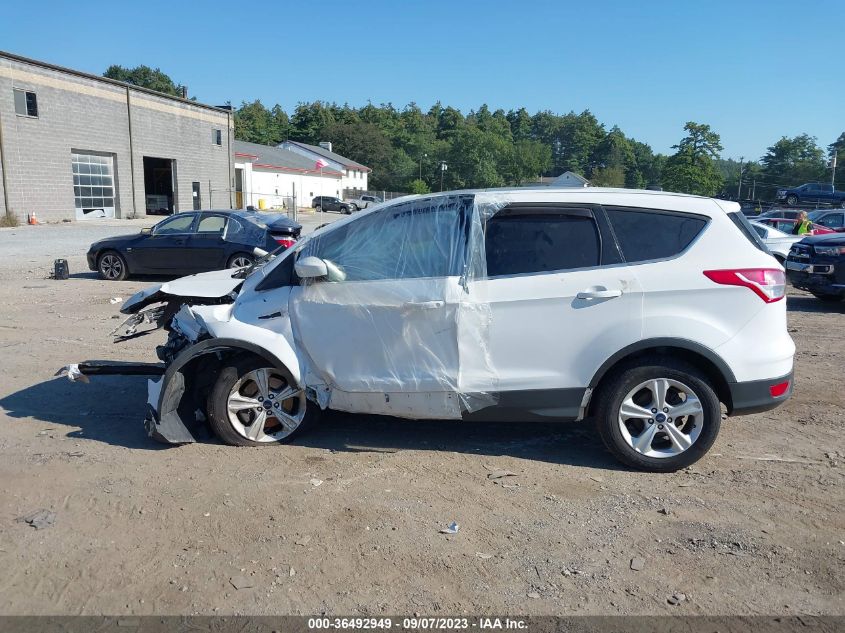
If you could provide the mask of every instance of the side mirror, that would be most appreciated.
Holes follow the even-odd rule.
[[[146,228],[142,228],[141,233],[143,235],[151,235],[152,233],[152,228],[148,227],[144,227]]]
[[[313,256],[309,256],[298,260],[295,264],[295,271],[298,277],[302,279],[311,279],[319,277],[324,277],[328,275],[328,268],[325,261]]]

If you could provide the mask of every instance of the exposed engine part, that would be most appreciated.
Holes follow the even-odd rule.
[[[137,313],[130,316],[111,332],[111,335],[115,337],[114,343],[134,336],[138,333],[137,329],[140,325],[147,324],[154,324],[154,327],[143,331],[142,333],[154,330],[162,326],[167,305],[160,305]]]

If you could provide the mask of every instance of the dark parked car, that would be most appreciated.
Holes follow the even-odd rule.
[[[823,226],[838,232],[845,232],[845,210],[817,210],[809,213],[808,217],[813,224],[817,226]]]
[[[786,209],[776,208],[760,213],[759,218],[778,218],[797,219],[802,210],[798,209]]]
[[[845,235],[835,234],[818,235],[805,238],[791,247],[786,263],[786,271],[789,279],[793,286],[810,292],[818,298],[827,301],[840,301],[845,299]]]
[[[312,201],[312,207],[319,211],[334,211],[346,214],[349,214],[358,209],[355,206],[345,202],[336,197],[330,196],[315,196]]]
[[[827,204],[845,208],[845,191],[837,191],[832,184],[818,183],[807,183],[797,187],[785,189],[779,189],[776,194],[777,199],[785,201],[790,206],[801,204]]]
[[[92,244],[87,254],[89,268],[98,272],[103,279],[121,280],[132,274],[153,274],[182,275],[221,269],[249,266],[257,257],[256,248],[266,252],[289,247],[298,239],[302,226],[281,214],[267,214],[248,211],[209,210],[178,213],[139,234],[118,236],[101,240]]]

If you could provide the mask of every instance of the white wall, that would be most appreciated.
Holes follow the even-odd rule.
[[[341,177],[326,174],[322,178],[318,175],[259,168],[249,163],[235,162],[235,168],[244,168],[244,204],[259,207],[259,199],[264,199],[267,207],[281,206],[287,197],[292,196],[295,188],[299,207],[310,207],[312,198],[320,195],[341,197]]]
[[[365,192],[368,188],[368,172],[364,171],[343,170],[342,175],[341,182],[343,189],[357,189]]]

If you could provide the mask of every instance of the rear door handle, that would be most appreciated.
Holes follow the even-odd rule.
[[[619,297],[623,294],[621,289],[610,290],[602,286],[595,286],[586,289],[580,292],[576,296],[576,298],[584,300],[591,299],[607,299]]]

